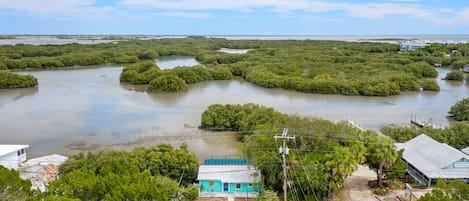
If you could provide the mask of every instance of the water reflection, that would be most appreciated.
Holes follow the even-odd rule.
[[[156,63],[160,69],[171,69],[178,66],[194,66],[199,64],[195,59],[194,57],[186,56],[162,56],[157,59]]]
[[[377,130],[384,125],[408,125],[410,114],[416,114],[419,119],[432,119],[437,124],[444,126],[450,124],[446,117],[449,109],[454,103],[469,94],[467,84],[450,82],[441,79],[449,69],[438,69],[440,75],[437,80],[443,90],[439,92],[407,92],[397,96],[383,97],[370,97],[312,94],[276,89],[261,88],[242,80],[209,81],[190,85],[188,92],[160,94],[144,92],[144,87],[119,83],[120,67],[106,67],[103,68],[25,72],[36,76],[41,84],[39,88],[0,90],[0,126],[1,130],[0,143],[31,144],[31,156],[56,152],[67,153],[74,153],[78,151],[120,148],[125,149],[141,145],[145,146],[166,142],[177,145],[184,141],[189,142],[189,147],[199,154],[214,154],[213,147],[217,147],[217,155],[234,154],[237,144],[235,135],[217,138],[213,133],[206,133],[198,129],[203,110],[212,103],[233,104],[256,103],[272,107],[284,113],[318,117],[338,121],[350,118],[365,127]]]
[[[1,107],[6,103],[10,102],[11,101],[16,101],[24,97],[30,96],[33,95],[39,91],[39,88],[37,87],[30,87],[32,88],[28,88],[10,89],[0,89],[0,95],[1,93],[0,100],[0,107]]]

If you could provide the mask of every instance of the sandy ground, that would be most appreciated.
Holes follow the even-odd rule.
[[[368,181],[375,180],[376,176],[375,172],[369,169],[367,166],[359,165],[356,171],[346,179],[344,187],[339,194],[335,200],[338,201],[376,201],[378,200],[371,190],[368,186]]]
[[[344,188],[338,193],[337,198],[333,201],[400,201],[397,197],[404,198],[405,194],[404,189],[396,189],[392,190],[389,194],[385,196],[381,196],[375,195],[372,191],[372,189],[368,187],[368,181],[376,180],[376,173],[372,170],[370,170],[367,166],[359,165],[356,171],[352,173],[352,175],[348,177],[345,182]],[[416,199],[426,193],[431,191],[431,189],[413,189],[414,194],[412,200],[418,200]]]

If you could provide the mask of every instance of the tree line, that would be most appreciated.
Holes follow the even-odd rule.
[[[403,143],[414,138],[423,133],[427,135],[437,141],[443,143],[449,144],[449,145],[458,149],[462,149],[469,146],[469,137],[467,134],[469,131],[469,124],[463,123],[457,123],[445,128],[426,128],[404,127],[395,127],[385,126],[381,128],[381,132],[386,135],[392,138],[397,142]]]
[[[177,55],[194,56],[196,60],[209,69],[213,70],[211,78],[206,77],[189,80],[177,75],[188,84],[204,80],[217,79],[222,75],[222,79],[231,79],[227,69],[235,76],[239,76],[256,85],[269,88],[281,88],[311,93],[337,94],[371,96],[385,96],[398,94],[404,91],[433,90],[438,91],[439,87],[434,78],[438,75],[433,66],[435,63],[460,68],[469,62],[468,44],[455,44],[445,45],[436,43],[415,51],[399,52],[399,44],[361,42],[357,43],[334,41],[274,41],[252,40],[232,40],[198,37],[189,37],[181,39],[133,40],[113,43],[86,45],[77,44],[57,45],[43,45],[39,46],[18,44],[13,46],[9,45],[0,46],[0,68],[15,69],[35,68],[42,69],[63,67],[97,65],[110,63],[119,64],[133,64],[155,59],[161,56]],[[177,91],[186,89],[180,80],[173,76],[166,76],[154,82],[154,89],[165,83],[173,85],[170,89],[154,90],[155,91]],[[223,47],[253,49],[246,54],[232,54],[216,51]],[[147,84],[156,77],[150,75],[151,80],[146,79],[130,81],[138,84],[143,83]],[[448,79],[455,79],[452,74]]]

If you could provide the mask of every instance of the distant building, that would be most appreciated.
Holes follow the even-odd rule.
[[[68,157],[56,154],[51,155],[30,159],[23,163],[18,170],[21,178],[27,180],[31,180],[33,189],[37,189],[45,193],[46,188],[45,185],[49,182],[55,179],[60,175],[59,166],[65,162],[68,158]]]
[[[0,145],[0,165],[1,165],[9,169],[13,169],[17,170],[20,165],[20,164],[26,160],[26,149],[29,148],[29,145]]]
[[[397,143],[396,145],[398,149],[404,149],[402,160],[407,163],[408,166],[407,171],[412,178],[417,182],[429,187],[434,185],[439,178],[443,179],[448,182],[455,179],[459,179],[466,183],[469,183],[469,156],[462,152],[446,144],[436,141],[424,134],[422,134],[404,143]]]
[[[247,159],[207,159],[199,168],[197,179],[199,182],[199,197],[213,197],[226,198],[229,200],[233,200],[236,198],[253,198],[257,197],[260,191],[259,181],[261,176],[259,171],[252,165],[249,165]]]
[[[418,49],[426,47],[428,45],[425,43],[423,43],[415,41],[410,41],[412,42],[405,42],[400,44],[400,51],[403,52],[418,50]]]

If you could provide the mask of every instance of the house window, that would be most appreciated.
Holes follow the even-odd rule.
[[[236,183],[236,189],[241,189],[241,183]]]
[[[21,149],[21,154],[24,154],[25,152],[25,150],[23,149]]]
[[[253,186],[252,182],[251,184],[250,182],[248,185],[249,188],[252,188]]]
[[[19,156],[21,155],[21,154],[19,150],[17,152],[18,157]]]
[[[214,185],[214,181],[209,181],[209,186],[213,186]]]

